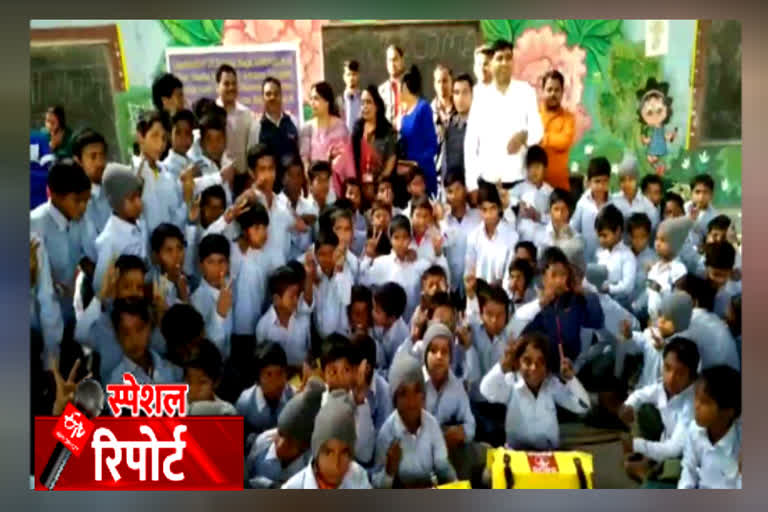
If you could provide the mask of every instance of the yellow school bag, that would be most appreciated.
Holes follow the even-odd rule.
[[[530,452],[516,451],[503,448],[489,449],[487,467],[490,471],[491,489],[592,489],[594,485],[593,476],[594,471],[592,455],[586,452],[570,451],[548,452]]]

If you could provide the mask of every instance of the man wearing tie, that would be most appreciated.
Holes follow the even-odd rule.
[[[359,89],[359,63],[355,60],[349,60],[344,62],[344,67],[343,78],[345,85],[345,89],[342,95],[337,98],[337,103],[341,116],[345,123],[350,134],[352,133],[356,121],[360,118],[361,110],[361,93]]]
[[[383,100],[386,107],[386,118],[397,128],[398,126],[397,121],[402,113],[400,111],[400,99],[402,84],[402,79],[405,71],[404,52],[401,48],[395,45],[389,45],[386,51],[387,68],[390,78],[379,86],[379,93]]]

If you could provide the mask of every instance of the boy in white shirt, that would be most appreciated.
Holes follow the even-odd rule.
[[[325,338],[336,332],[342,332],[346,322],[347,311],[351,298],[351,290],[354,283],[354,278],[345,257],[345,247],[339,242],[339,238],[332,232],[320,231],[314,246],[314,252],[308,251],[305,257],[305,264],[315,265],[315,261],[319,267],[318,280],[315,284],[315,305],[313,313],[314,323],[321,338]]]
[[[155,228],[150,238],[151,256],[152,264],[148,278],[159,287],[159,292],[165,299],[167,309],[177,302],[188,302],[190,295],[190,289],[187,278],[184,274],[183,269],[185,254],[185,242],[183,234],[175,224],[163,223]]]
[[[101,289],[103,279],[109,265],[121,254],[129,254],[137,256],[147,262],[148,235],[142,215],[141,181],[130,167],[118,164],[110,164],[105,171],[102,183],[104,191],[113,212],[95,243],[97,254],[96,269],[94,275],[94,291],[98,294]]]
[[[679,256],[692,225],[692,221],[684,217],[666,219],[658,226],[655,242],[655,248],[658,259],[648,272],[647,288],[648,300],[648,315],[654,322],[658,315],[660,304],[664,297],[672,291],[676,282],[687,273],[686,266],[680,261]]]
[[[444,180],[443,186],[446,196],[446,200],[450,208],[439,221],[442,234],[445,238],[444,249],[450,273],[453,277],[452,286],[452,291],[464,296],[463,280],[469,236],[482,222],[482,215],[477,209],[471,208],[467,200],[467,192],[464,182],[463,171],[454,169],[449,171]]]
[[[479,187],[478,194],[478,202],[480,206],[484,222],[468,237],[465,270],[465,276],[471,270],[475,277],[483,280],[490,284],[501,284],[514,257],[514,248],[518,240],[518,234],[514,227],[502,219],[502,206],[498,191],[495,186],[482,182]]]
[[[184,171],[188,170],[191,164],[194,165],[188,154],[193,142],[193,132],[196,121],[193,113],[189,110],[183,109],[175,113],[171,119],[170,144],[170,149],[167,156],[162,162],[164,167],[175,179],[179,179]]]
[[[216,391],[220,384],[223,370],[222,356],[214,344],[207,340],[202,340],[195,356],[184,365],[184,380],[189,386],[187,397],[189,403],[188,414],[192,416],[237,416],[237,411],[231,403],[223,400],[216,395]]]
[[[707,230],[708,223],[718,215],[718,211],[711,204],[714,192],[714,181],[709,174],[700,174],[693,178],[690,185],[691,189],[691,200],[685,203],[685,215],[692,219],[694,223],[692,230],[692,235],[694,247],[698,248],[704,241]]]
[[[392,221],[390,225],[390,237],[392,248],[390,254],[372,259],[366,256],[361,263],[360,283],[367,286],[383,284],[390,281],[399,284],[407,294],[407,299],[404,316],[405,321],[409,321],[420,299],[420,283],[423,272],[437,261],[424,259],[412,260],[409,254],[411,239],[411,228],[410,223],[406,217],[398,215]],[[437,258],[441,258],[441,245],[435,248]]]
[[[360,183],[355,179],[348,177],[344,184],[344,198],[351,203],[354,214],[353,222],[354,228],[354,235],[353,242],[350,249],[357,257],[362,257],[367,236],[367,222],[365,217],[362,200],[362,189]]]
[[[305,262],[305,268],[306,276],[302,284],[296,271],[286,265],[278,269],[269,277],[269,290],[272,297],[272,305],[267,312],[259,321],[255,332],[257,343],[263,343],[267,341],[273,341],[280,344],[286,353],[290,375],[299,373],[303,364],[307,359],[310,349],[310,319],[314,303],[313,296],[314,283],[316,276],[316,269],[313,263]]]
[[[518,229],[521,233],[524,229],[532,230],[536,228],[526,228],[525,225],[530,223],[544,225],[549,224],[548,211],[550,203],[550,196],[553,190],[552,186],[544,182],[546,170],[548,164],[546,152],[540,145],[534,145],[528,148],[525,159],[525,164],[527,171],[527,179],[513,187],[509,193],[511,208],[517,209]]]
[[[283,163],[284,169],[282,191],[277,195],[278,204],[285,210],[292,214],[297,221],[290,235],[290,248],[288,257],[289,261],[297,258],[305,253],[312,243],[312,228],[318,216],[311,214],[312,208],[310,200],[303,195],[305,176],[302,160],[297,156],[293,156]]]
[[[735,264],[736,252],[733,246],[728,242],[716,242],[718,243],[709,244],[705,247],[707,279],[716,290],[716,294],[714,304],[714,312],[723,319],[726,317],[727,309],[732,297],[741,293],[741,282],[732,280],[734,266]]]
[[[652,225],[652,229],[655,229],[659,221],[659,216],[660,210],[643,194],[638,189],[637,182],[638,174],[636,161],[631,157],[627,157],[619,166],[619,179],[620,191],[611,196],[611,203],[615,205],[621,212],[624,218],[627,219],[634,213],[643,213],[647,215],[650,220]]]
[[[166,170],[159,160],[166,146],[167,129],[165,119],[160,112],[150,112],[137,123],[137,132],[139,145],[141,153],[141,162],[135,170],[136,174],[143,182],[142,195],[143,213],[149,233],[162,223],[170,223],[180,227],[184,226],[187,215],[187,205],[191,202],[194,190],[194,182],[188,179],[183,180],[181,187],[175,176]]]
[[[415,167],[408,173],[407,191],[410,197],[410,199],[401,213],[407,217],[412,219],[414,201],[422,199],[428,199],[427,196],[426,179],[423,170],[419,167]]]
[[[184,273],[189,276],[193,290],[199,282],[199,259],[197,253],[197,248],[201,240],[208,232],[208,228],[226,212],[226,195],[224,189],[218,184],[205,189],[201,194],[190,206],[186,225],[184,231],[187,244],[185,252]]]
[[[91,182],[91,194],[84,217],[86,225],[86,235],[84,243],[85,255],[93,261],[97,260],[94,244],[96,237],[100,234],[107,222],[111,213],[111,209],[102,189],[102,180],[106,165],[107,151],[107,144],[102,135],[92,130],[86,129],[77,135],[73,143],[73,159],[83,168]]]
[[[695,422],[691,422],[683,452],[682,472],[677,488],[682,489],[742,489],[741,452],[741,374],[730,367],[719,366],[704,370],[696,384],[694,400]]]
[[[533,242],[539,254],[543,254],[547,248],[558,244],[561,239],[573,236],[573,231],[570,226],[570,221],[572,209],[571,194],[567,191],[559,188],[553,190],[550,195],[548,221],[546,224],[538,223],[523,223],[519,225],[520,229],[519,231],[521,240]]]
[[[227,162],[224,154],[227,141],[226,134],[226,112],[220,107],[212,105],[199,122],[200,130],[200,155],[194,153],[194,146],[188,153],[195,163],[201,174],[193,179],[195,196],[211,185],[222,185],[225,191],[228,205],[232,205],[234,195],[233,188],[235,172],[234,162]]]
[[[685,338],[677,337],[664,347],[662,380],[637,390],[630,395],[620,410],[619,415],[623,422],[632,429],[632,434],[623,435],[625,457],[625,467],[630,477],[643,481],[643,488],[674,488],[680,475],[680,463],[687,431],[693,418],[694,383],[696,379],[699,362],[698,351],[694,342]]]
[[[589,188],[579,200],[570,221],[570,225],[574,231],[582,235],[585,243],[585,261],[594,263],[596,253],[599,246],[597,232],[595,228],[595,221],[600,210],[610,201],[609,192],[609,183],[611,171],[611,163],[604,157],[597,157],[590,160],[587,174]]]
[[[229,357],[233,318],[232,312],[233,280],[227,278],[229,267],[230,244],[223,235],[212,234],[204,237],[201,242],[198,250],[202,279],[200,284],[191,297],[190,302],[201,314],[205,321],[205,333],[220,353],[220,357],[225,360]]]
[[[626,222],[626,233],[629,239],[631,249],[637,262],[635,283],[631,298],[630,310],[643,324],[647,323],[648,310],[647,281],[647,275],[657,258],[656,254],[649,245],[650,238],[652,233],[652,223],[645,213],[633,213]]]
[[[413,235],[410,248],[415,250],[418,258],[432,261],[444,268],[449,286],[451,282],[451,276],[447,260],[443,254],[444,238],[439,228],[435,222],[432,203],[425,197],[423,196],[413,199],[410,204],[411,212],[411,220],[413,231]],[[439,257],[435,256],[439,253]]]
[[[405,291],[400,285],[394,282],[388,282],[375,288],[373,298],[373,336],[378,345],[377,354],[383,352],[383,358],[377,357],[377,365],[379,369],[387,371],[397,350],[409,335],[409,330],[402,317],[407,298]]]
[[[611,203],[601,210],[595,221],[595,226],[601,248],[597,252],[597,263],[606,267],[608,271],[608,278],[601,291],[609,293],[612,297],[624,307],[629,307],[637,276],[637,264],[635,256],[629,248],[623,243],[624,219],[619,209]]]

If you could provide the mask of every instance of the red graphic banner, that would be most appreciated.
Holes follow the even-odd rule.
[[[90,421],[69,402],[57,422],[53,433],[55,438],[71,451],[78,458],[88,442],[95,427],[95,425]]]
[[[243,419],[239,417],[163,417],[159,418],[133,417],[112,418],[100,417],[92,420],[92,431],[81,436],[88,439],[78,457],[70,458],[56,484],[55,490],[242,490],[244,474],[244,446]],[[58,423],[63,423],[68,411],[60,417],[35,417],[35,438],[34,453],[36,490],[45,490],[40,481],[40,476],[57,442]]]

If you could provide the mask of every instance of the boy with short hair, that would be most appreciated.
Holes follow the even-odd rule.
[[[355,405],[347,392],[339,390],[330,395],[318,413],[315,422],[311,441],[312,457],[307,466],[284,484],[283,489],[371,489],[366,471],[354,460],[356,439],[355,414]]]
[[[255,371],[256,381],[253,385],[242,392],[236,402],[235,406],[239,414],[243,416],[246,429],[246,433],[254,433],[258,435],[266,430],[273,428],[277,425],[279,415],[294,394],[293,389],[287,382],[288,365],[285,352],[278,343],[266,342],[256,348],[256,366]]]
[[[354,228],[354,235],[353,242],[350,249],[358,258],[362,257],[367,236],[367,222],[364,213],[365,211],[363,203],[362,189],[361,185],[356,179],[348,178],[344,183],[343,190],[344,196],[352,205],[354,216],[353,222]]]
[[[137,256],[143,261],[147,261],[148,230],[141,215],[143,206],[141,197],[142,183],[130,167],[119,164],[109,164],[104,172],[103,183],[104,191],[112,210],[112,214],[101,234],[97,237],[95,245],[97,253],[96,269],[94,275],[94,292],[99,293],[102,286],[102,282],[108,267],[117,257],[123,254],[129,254]]]
[[[376,465],[373,471],[373,480],[376,488],[426,488],[435,486],[433,478],[440,484],[456,481],[456,473],[448,458],[448,452],[440,425],[433,415],[424,409],[425,401],[425,385],[422,363],[406,352],[400,352],[393,362],[389,375],[392,397],[395,409],[380,430],[376,443]]]
[[[233,280],[227,277],[229,266],[230,244],[223,235],[212,234],[204,237],[200,244],[198,252],[202,279],[200,284],[191,297],[190,302],[201,314],[205,320],[206,334],[219,351],[222,360],[226,360],[230,353],[230,339],[232,332],[233,317],[232,312]]]
[[[158,111],[167,113],[169,117],[174,115],[183,108],[185,103],[183,89],[183,84],[179,78],[170,73],[164,73],[153,81],[152,88],[152,96],[153,104]]]
[[[482,212],[483,222],[468,238],[465,272],[465,276],[471,272],[474,276],[487,282],[501,284],[514,257],[514,248],[519,238],[516,229],[502,218],[501,200],[498,191],[495,186],[483,182],[479,185],[478,196],[478,204]]]
[[[517,209],[518,229],[522,230],[521,224],[533,223],[546,225],[549,221],[547,212],[550,201],[550,196],[553,190],[552,186],[544,181],[548,162],[546,153],[540,145],[534,145],[527,149],[525,160],[525,166],[527,170],[527,176],[526,180],[518,184],[510,190],[509,194],[511,207]]]
[[[432,203],[424,196],[411,200],[411,222],[413,231],[413,235],[410,248],[416,251],[417,257],[434,262],[444,268],[449,284],[451,280],[449,267],[443,251],[445,239],[438,226],[435,221],[433,207]]]
[[[256,330],[257,324],[266,306],[269,302],[267,294],[268,276],[277,266],[264,251],[268,237],[268,227],[270,219],[266,210],[263,205],[257,203],[248,211],[240,215],[237,220],[243,237],[230,246],[230,274],[235,280],[235,293],[233,327],[233,334],[251,336]]]
[[[305,262],[306,277],[303,284],[299,280],[296,271],[287,266],[278,268],[269,278],[269,289],[272,299],[272,305],[265,315],[260,319],[256,327],[255,333],[258,344],[270,340],[278,343],[282,346],[286,353],[290,373],[294,374],[299,372],[310,350],[310,321],[314,303],[313,296],[314,281],[316,277],[314,266]]]
[[[347,308],[346,324],[340,332],[350,338],[358,334],[372,334],[373,324],[373,295],[370,288],[360,285],[355,285],[351,287],[350,298],[350,302]],[[376,351],[376,360],[379,361],[383,358],[383,353],[380,349],[379,345],[375,343]]]
[[[388,370],[395,353],[400,345],[408,337],[409,331],[403,317],[406,300],[406,292],[400,285],[394,282],[388,282],[374,288],[373,303],[373,326],[374,338],[383,353],[382,359],[377,356],[377,365],[379,369]]]
[[[191,161],[188,155],[193,142],[193,132],[196,126],[196,119],[193,113],[185,108],[174,113],[170,120],[170,148],[166,157],[162,162],[164,167],[173,177],[177,179],[181,177],[182,173],[190,168]]]
[[[742,489],[741,463],[741,375],[734,369],[722,366],[704,370],[696,384],[694,401],[695,421],[691,423],[683,450],[682,473],[677,487],[681,489]]]
[[[499,359],[511,337],[511,329],[510,300],[508,295],[500,285],[491,285],[481,297],[476,288],[477,279],[470,275],[465,282],[467,297],[466,315],[469,320],[469,325],[472,337],[472,345],[476,350],[479,361],[479,376],[484,376]]]
[[[188,415],[193,416],[236,416],[237,412],[234,406],[218,397],[216,391],[220,385],[223,369],[222,357],[217,347],[208,340],[202,340],[195,357],[184,365],[184,380],[189,386],[187,398],[189,402]]]
[[[198,200],[191,205],[184,231],[187,244],[185,254],[184,273],[189,276],[193,289],[199,283],[199,267],[198,246],[202,238],[208,234],[208,228],[226,212],[226,194],[222,186],[214,185],[203,190]]]
[[[728,306],[732,296],[736,295],[741,293],[741,282],[732,280],[736,256],[736,252],[733,246],[728,242],[719,242],[705,245],[705,259],[707,278],[717,290],[714,305],[714,312],[723,319],[725,318]]]
[[[233,204],[235,164],[226,158],[225,153],[227,142],[227,115],[225,110],[213,103],[199,119],[200,141],[200,155],[195,154],[193,145],[188,154],[191,158],[200,161],[195,164],[200,170],[200,175],[193,178],[194,188],[194,194],[197,195],[210,186],[215,185],[220,185],[224,188],[227,198],[227,205]]]
[[[694,383],[696,379],[699,360],[696,344],[688,338],[676,337],[663,349],[663,359],[662,380],[636,390],[629,396],[620,410],[620,417],[632,430],[632,434],[624,437],[624,454],[634,453],[644,458],[640,464],[630,455],[625,462],[625,467],[631,476],[644,477],[644,488],[653,487],[673,488],[680,474],[679,463],[683,451],[687,431],[693,418]],[[648,467],[651,461],[655,462],[655,467]],[[640,471],[634,470],[639,466]]]
[[[642,332],[632,330],[629,323],[625,321],[622,325],[624,342],[617,347],[617,358],[623,360],[624,354],[643,354],[643,367],[635,388],[638,389],[656,383],[661,376],[662,362],[661,351],[675,335],[686,331],[690,324],[693,307],[693,303],[690,297],[685,293],[677,291],[667,295],[662,301],[655,327],[651,325]]]
[[[610,202],[609,191],[609,183],[611,171],[611,163],[604,157],[595,157],[590,160],[587,174],[589,188],[579,200],[569,224],[573,230],[583,236],[585,244],[585,261],[590,262],[595,261],[595,256],[599,246],[597,232],[595,228],[595,221],[600,210]]]
[[[549,199],[549,221],[546,225],[529,223],[525,223],[520,226],[520,238],[524,241],[530,241],[534,243],[537,249],[538,253],[542,254],[547,248],[557,244],[562,239],[573,236],[573,232],[570,226],[570,222],[572,209],[571,194],[564,189],[556,188],[551,193]]]
[[[535,271],[528,259],[516,258],[510,265],[507,289],[509,293],[511,305],[513,310],[535,299],[536,297],[536,290],[534,286],[534,281]]]
[[[85,212],[84,219],[86,226],[85,250],[86,254],[91,261],[96,261],[96,252],[93,244],[96,238],[100,234],[109,218],[111,211],[109,204],[102,189],[102,180],[106,165],[107,151],[107,145],[103,136],[99,133],[89,129],[85,129],[76,136],[73,143],[73,159],[85,172],[91,183],[91,195]]]
[[[468,240],[469,236],[482,222],[482,215],[478,210],[470,207],[462,168],[450,168],[443,181],[443,188],[449,208],[439,222],[441,231],[445,239],[444,250],[450,272],[453,277],[451,285],[452,291],[460,296],[464,296],[463,282],[466,260]]]
[[[279,415],[276,428],[262,432],[256,439],[246,459],[245,468],[248,488],[257,489],[274,489],[280,487],[309,463],[311,457],[310,446],[314,422],[321,405],[321,399],[326,387],[319,378],[314,377],[309,379],[305,388],[289,400]]]
[[[658,212],[660,212],[662,208],[663,184],[661,177],[654,173],[645,175],[641,182],[641,192],[651,203]]]
[[[332,173],[331,167],[329,163],[325,161],[316,161],[311,164],[308,174],[310,183],[310,194],[309,199],[311,207],[309,213],[318,217],[323,210],[329,205],[334,203],[336,199],[335,195],[331,189],[330,185]]]
[[[118,299],[115,303],[111,314],[111,318],[122,353],[122,358],[112,372],[110,378],[104,382],[114,384],[123,383],[123,373],[131,373],[139,384],[174,384],[179,383],[183,380],[182,369],[165,360],[150,346],[150,337],[152,328],[148,302],[141,300],[128,300]]]
[[[297,154],[283,160],[282,166],[284,170],[283,175],[282,191],[277,196],[278,202],[283,209],[291,214],[296,220],[294,228],[290,234],[290,248],[288,257],[289,261],[297,258],[306,252],[312,243],[312,228],[317,216],[310,213],[312,209],[310,202],[303,194],[305,187],[305,176],[303,163]]]
[[[171,223],[179,226],[183,226],[187,217],[187,204],[191,202],[194,190],[193,181],[188,179],[182,180],[182,186],[179,186],[177,179],[165,169],[160,160],[166,147],[168,127],[165,118],[158,112],[151,112],[146,114],[137,125],[137,132],[141,155],[140,162],[135,169],[136,176],[142,180],[142,190],[143,214],[149,233],[162,223]]]
[[[694,246],[698,247],[703,241],[706,233],[706,229],[709,222],[718,215],[717,210],[711,204],[714,192],[714,179],[708,174],[699,174],[692,179],[691,184],[691,199],[685,205],[685,213],[695,223],[692,229]]]
[[[628,219],[626,225],[626,233],[629,239],[631,249],[636,259],[636,278],[634,287],[631,297],[631,310],[644,324],[647,317],[647,275],[656,260],[656,254],[649,245],[652,232],[652,223],[645,213],[634,213]]]
[[[317,268],[318,281],[315,285],[315,305],[313,313],[314,324],[320,337],[325,338],[335,332],[341,332],[344,326],[348,308],[351,298],[351,289],[354,283],[352,271],[346,263],[344,247],[339,242],[339,238],[332,232],[320,231],[314,246],[314,251],[307,252],[304,263]]]
[[[409,173],[407,177],[407,190],[410,198],[406,206],[402,211],[402,214],[409,218],[412,218],[413,209],[413,205],[415,201],[423,198],[427,200],[427,192],[426,177],[424,171],[419,167],[414,167]]]
[[[600,248],[596,255],[598,264],[606,266],[608,273],[608,278],[602,291],[608,293],[624,307],[629,307],[637,276],[637,263],[634,253],[623,243],[624,219],[619,209],[610,203],[600,211],[595,221],[595,229],[598,234]]]
[[[360,118],[361,110],[361,93],[359,87],[359,77],[360,65],[357,60],[346,60],[343,64],[343,79],[345,87],[344,91],[336,100],[341,117],[344,121],[347,127],[348,133],[352,133],[356,122]]]
[[[473,99],[473,90],[474,82],[468,74],[464,73],[458,76],[453,82],[452,95],[454,110],[445,128],[444,139],[442,146],[442,152],[439,157],[439,167],[443,181],[450,169],[461,168],[463,173],[464,159],[464,141],[469,113]]]
[[[350,338],[355,354],[352,371],[354,375],[358,375],[358,392],[364,395],[369,406],[374,427],[377,433],[392,411],[392,406],[390,389],[385,377],[379,372],[374,370],[377,366],[377,344],[370,335],[358,333]]]
[[[670,293],[677,281],[687,273],[686,267],[680,260],[679,256],[692,225],[692,221],[684,217],[666,219],[658,226],[655,242],[655,248],[658,260],[648,271],[647,291],[648,297],[648,314],[651,320],[655,321],[661,301],[666,294]]]
[[[76,270],[82,264],[89,266],[86,252],[88,231],[83,218],[91,195],[91,183],[85,171],[74,161],[68,159],[56,162],[48,173],[49,200],[30,212],[30,231],[38,236],[44,245],[47,254],[54,287],[65,325],[74,323],[75,319],[73,304]]]
[[[162,223],[154,229],[150,238],[153,265],[150,271],[149,279],[159,287],[159,291],[165,299],[168,308],[178,301],[187,302],[190,296],[188,281],[184,274],[182,266],[184,261],[185,247],[184,235],[176,225],[167,223]]]
[[[654,231],[659,221],[659,208],[652,203],[643,193],[639,193],[637,185],[638,174],[637,163],[632,157],[627,157],[619,166],[619,180],[620,190],[611,196],[611,203],[619,209],[625,219],[629,218],[633,213],[643,213],[647,215],[651,222]]]

